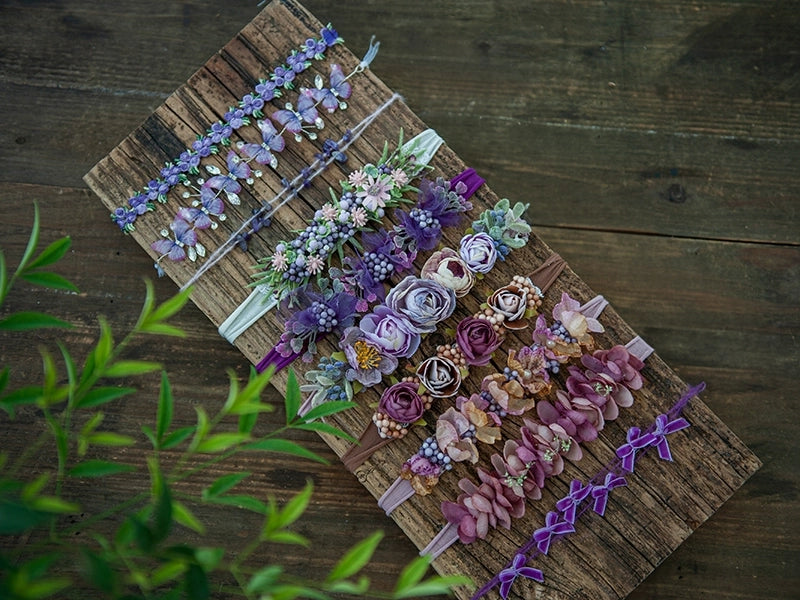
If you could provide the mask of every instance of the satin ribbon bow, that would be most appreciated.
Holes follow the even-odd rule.
[[[575,531],[573,525],[565,521],[559,521],[560,513],[552,511],[547,513],[545,526],[534,531],[533,538],[536,543],[538,548],[543,554],[547,554],[553,537],[564,535]]]
[[[591,492],[592,497],[595,499],[593,509],[598,515],[603,516],[605,511],[609,492],[616,487],[627,486],[627,480],[622,476],[616,475],[612,473],[607,473],[603,484],[594,486]]]
[[[656,428],[653,434],[657,440],[655,444],[658,450],[659,457],[664,460],[673,461],[667,440],[665,436],[690,426],[690,423],[685,419],[681,417],[672,421],[668,421],[667,415],[661,414],[655,419]]]
[[[527,561],[527,557],[522,552],[515,555],[511,567],[502,570],[499,574],[500,588],[500,594],[503,600],[506,600],[510,591],[512,585],[518,576],[520,576],[540,582],[544,581],[543,572],[538,569],[524,566]]]
[[[578,505],[592,492],[593,484],[588,484],[584,487],[579,480],[572,480],[570,486],[570,493],[556,503],[556,507],[563,515],[565,521],[574,525],[576,518],[576,512]]]
[[[633,472],[636,453],[639,450],[647,447],[655,443],[657,439],[655,435],[651,433],[641,434],[641,430],[637,427],[631,427],[627,433],[627,443],[622,445],[616,451],[617,456],[622,459],[622,467],[629,472]]]

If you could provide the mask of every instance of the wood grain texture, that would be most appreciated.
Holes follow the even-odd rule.
[[[333,22],[357,54],[375,31],[383,46],[374,70],[390,87],[403,93],[410,108],[441,133],[462,159],[485,175],[496,193],[533,202],[538,235],[564,256],[591,288],[602,292],[636,332],[643,335],[684,380],[707,380],[706,402],[764,460],[765,466],[632,594],[631,598],[739,597],[784,598],[797,582],[797,467],[792,458],[797,418],[790,391],[796,366],[798,267],[796,214],[797,104],[796,13],[790,3],[660,2],[634,7],[626,3],[410,3],[392,4],[307,2],[319,19]],[[79,189],[81,175],[147,117],[165,97],[257,13],[252,4],[146,3],[97,10],[91,3],[5,3],[0,8],[6,28],[1,56],[0,178],[7,183],[2,240],[10,255],[21,253],[31,200],[39,198],[52,217],[50,235],[71,232],[77,245],[69,270],[87,296],[57,298],[67,317],[83,323],[73,342],[88,345],[98,310],[130,325],[138,309],[142,279],[153,271],[143,252],[113,230],[95,199]],[[340,528],[348,539],[381,526],[390,534],[373,573],[394,572],[415,550],[377,509],[355,479],[340,469],[275,464],[261,466],[264,476],[255,489],[285,494],[312,474],[318,485],[311,528],[318,532],[311,560],[322,568],[333,564]],[[234,363],[241,374],[245,366],[199,311],[188,310],[181,318],[191,337],[181,347],[154,340],[142,348],[142,356],[165,355],[187,400],[212,404],[224,395],[224,367]],[[3,344],[3,358],[26,356],[31,341]],[[27,292],[14,297],[15,305],[33,307],[49,297]],[[135,432],[137,408],[120,408],[119,423]],[[339,521],[340,492],[349,498],[342,526],[332,531],[329,523]],[[39,117],[22,120],[15,109],[25,105]],[[36,364],[22,366],[20,377],[36,378]],[[8,438],[24,443],[23,427],[13,427]],[[308,555],[289,555],[292,564],[308,566]],[[157,285],[162,298],[175,288],[161,280]],[[197,364],[219,365],[218,373],[196,369]],[[310,436],[306,441],[323,453],[327,448]]]

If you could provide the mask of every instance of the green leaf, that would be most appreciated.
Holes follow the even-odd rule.
[[[178,501],[173,499],[172,504],[172,511],[175,521],[184,526],[201,534],[205,534],[205,527],[185,505]]]
[[[231,473],[220,477],[209,486],[203,490],[202,497],[206,499],[218,496],[226,492],[251,475],[251,472],[239,472],[237,473]]]
[[[77,504],[69,502],[57,497],[45,496],[41,496],[34,499],[31,504],[32,508],[42,512],[64,514],[74,514],[80,511],[80,506]]]
[[[172,521],[172,500],[169,486],[164,481],[159,469],[153,466],[155,479],[154,483],[158,493],[153,516],[153,532],[155,540],[159,542],[165,539],[168,535],[171,529]]]
[[[309,545],[309,541],[303,536],[297,533],[283,530],[266,533],[261,539],[264,541],[268,541],[274,543],[281,543],[294,545],[298,545],[306,547]]]
[[[24,485],[20,494],[22,499],[28,501],[38,496],[49,480],[49,473],[43,473],[33,480]]]
[[[138,321],[136,327],[137,330],[145,333],[164,333],[163,321],[165,321],[182,309],[191,294],[192,288],[180,292],[154,309],[152,307],[154,303],[154,293],[152,283],[148,280],[146,284],[147,289],[146,298]],[[171,326],[168,326],[169,335],[178,335],[183,337],[183,332]]]
[[[303,420],[306,422],[314,421],[316,419],[332,415],[349,409],[358,406],[358,403],[347,401],[328,401],[312,409],[304,415]]]
[[[161,382],[157,412],[156,431],[156,437],[159,442],[163,441],[164,437],[172,422],[174,403],[171,387],[166,371],[162,371]]]
[[[450,576],[444,577],[434,576],[418,584],[408,588],[401,592],[393,594],[392,598],[399,599],[407,598],[426,597],[434,595],[441,595],[450,594],[452,587],[458,586],[471,585],[472,582],[470,578],[463,576]]]
[[[287,423],[290,423],[297,415],[301,401],[301,396],[299,387],[295,373],[293,369],[289,369],[285,397],[285,407]]]
[[[252,431],[254,427],[257,422],[258,416],[257,411],[252,413],[244,414],[239,415],[238,424],[238,429],[239,433],[245,434],[249,435]]]
[[[86,408],[98,406],[118,399],[136,392],[136,388],[125,387],[101,386],[92,389],[83,396],[76,404],[76,408]]]
[[[275,517],[269,521],[277,529],[284,528],[293,523],[300,518],[307,508],[310,501],[313,490],[313,483],[309,480],[303,490],[290,499]]]
[[[278,565],[270,565],[261,569],[252,575],[246,585],[245,590],[246,594],[253,594],[267,592],[271,591],[271,589],[277,582],[284,569]]]
[[[41,387],[35,386],[27,386],[11,392],[0,399],[0,408],[4,409],[13,419],[14,413],[14,407],[22,405],[34,404],[42,397],[43,391]]]
[[[192,564],[186,573],[184,581],[186,597],[196,600],[205,600],[209,598],[210,594],[209,585],[206,573],[201,566]]]
[[[100,590],[108,594],[112,594],[115,589],[117,580],[114,575],[111,565],[105,559],[86,548],[82,546],[81,550],[83,561],[83,570],[89,580]]]
[[[68,235],[51,243],[32,261],[27,265],[27,269],[36,269],[53,264],[58,261],[64,256],[71,246],[71,239]]]
[[[151,576],[151,583],[155,586],[159,586],[167,582],[175,579],[184,574],[189,566],[185,562],[178,560],[174,560],[166,563],[154,570]]]
[[[232,506],[252,511],[262,515],[268,513],[268,508],[266,504],[259,500],[251,496],[243,495],[224,495],[207,498],[207,501],[211,503]]]
[[[159,363],[150,361],[125,360],[114,363],[104,371],[104,376],[109,377],[124,377],[140,375],[160,369],[161,365]]]
[[[193,439],[189,447],[189,452],[194,452],[203,439],[207,436],[210,428],[210,424],[208,420],[208,416],[204,408],[196,405],[195,410],[197,417],[197,425],[196,425]]]
[[[0,373],[0,393],[6,389],[9,379],[10,368],[7,365]]]
[[[72,582],[68,577],[54,577],[40,580],[27,582],[24,591],[26,599],[37,600],[51,596],[70,586]]]
[[[97,432],[87,436],[87,440],[93,445],[102,446],[118,447],[135,445],[135,441],[132,437],[112,432]]]
[[[403,569],[398,578],[394,590],[395,594],[402,592],[413,587],[421,581],[430,566],[430,556],[420,556],[412,561]]]
[[[196,548],[194,552],[195,559],[207,572],[211,572],[217,568],[223,557],[225,552],[225,548],[213,547],[208,547],[206,548]]]
[[[334,567],[328,575],[326,579],[327,582],[336,582],[350,577],[358,572],[368,563],[379,543],[383,537],[383,533],[378,531],[358,543],[347,552]]]
[[[365,576],[361,576],[356,583],[346,580],[338,581],[329,586],[329,592],[359,596],[366,594],[365,593],[369,590],[370,582],[369,578]]]
[[[211,436],[205,439],[198,444],[196,451],[203,453],[215,453],[222,452],[249,439],[249,435],[238,433],[219,433]]]
[[[28,312],[20,312],[12,314],[4,319],[0,321],[0,330],[5,331],[24,331],[45,328],[73,328],[72,324],[47,314],[30,311]]]
[[[310,431],[327,434],[355,443],[357,439],[338,428],[327,423],[321,422],[313,422],[311,423],[305,423],[291,426],[295,429]]]
[[[160,447],[165,450],[172,448],[180,444],[194,433],[197,427],[193,426],[188,426],[179,429],[166,436]]]
[[[73,477],[84,477],[88,478],[101,477],[121,473],[134,471],[137,469],[133,466],[119,463],[96,459],[97,460],[88,460],[78,464],[68,471],[68,474]]]
[[[68,280],[62,276],[54,273],[39,271],[37,272],[31,272],[23,273],[20,278],[32,284],[52,289],[66,290],[78,293],[78,288]]]
[[[27,245],[16,271],[17,276],[18,275],[28,268],[28,264],[37,246],[38,246],[40,230],[40,218],[38,204],[34,203],[34,220]]]
[[[324,464],[329,464],[327,460],[321,457],[315,453],[294,442],[288,440],[275,438],[267,438],[246,445],[242,448],[248,450],[254,450],[284,453],[312,460]]]

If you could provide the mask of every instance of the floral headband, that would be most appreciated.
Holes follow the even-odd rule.
[[[321,207],[307,226],[295,239],[277,243],[275,255],[261,259],[264,266],[254,290],[219,327],[220,334],[231,342],[293,291],[308,283],[313,276],[319,276],[330,257],[341,253],[345,244],[354,242],[353,237],[357,231],[371,230],[374,223],[379,223],[387,206],[394,206],[402,202],[403,194],[412,189],[410,184],[425,168],[443,142],[433,129],[427,129],[407,142],[398,144],[398,149],[389,156],[386,150],[376,166],[368,165],[350,174],[348,181],[341,183],[342,191],[339,196]],[[364,172],[372,173],[372,187],[377,187],[389,197],[379,199],[384,206],[378,206],[376,198],[370,197],[365,208],[364,201],[374,189],[369,189],[369,175],[362,181]],[[298,278],[296,264],[301,259],[306,277]],[[329,237],[331,242],[320,243],[320,236],[323,242]],[[351,179],[360,185],[354,187]]]
[[[361,435],[359,441],[341,457],[347,469],[353,471],[378,449],[390,441],[404,437],[410,426],[421,419],[425,411],[429,410],[433,398],[444,398],[456,395],[471,366],[482,366],[488,364],[493,354],[501,345],[505,329],[516,330],[526,326],[526,318],[536,314],[541,305],[543,294],[557,278],[566,263],[555,254],[528,277],[516,276],[509,285],[502,287],[490,295],[479,313],[461,320],[456,329],[456,340],[452,343],[438,346],[436,355],[421,361],[415,369],[415,376],[410,376],[384,390],[370,424]],[[378,344],[387,343],[399,336],[385,335],[380,328],[368,323],[363,338]],[[342,341],[349,364],[354,364],[348,353],[348,339]],[[393,372],[397,365],[396,361],[389,366]],[[355,376],[360,376],[356,365]],[[380,323],[392,316],[388,314]]]
[[[367,243],[368,252],[356,260],[345,258],[343,262],[350,266],[346,271],[330,269],[329,273],[334,279],[329,293],[322,299],[299,295],[300,303],[305,308],[291,312],[279,342],[255,367],[260,371],[271,365],[278,369],[283,368],[302,353],[304,361],[309,361],[316,353],[316,341],[319,336],[329,334],[334,329],[342,335],[352,323],[343,324],[344,312],[339,312],[344,302],[354,302],[355,310],[361,313],[369,308],[370,301],[384,297],[384,281],[393,273],[411,268],[411,262],[420,248],[414,236],[406,237],[408,226],[400,223],[391,232],[379,231],[371,239],[377,243]],[[453,190],[450,183],[438,178],[435,183],[423,181],[419,190],[417,207],[408,212],[430,221],[423,231],[423,235],[438,240],[442,233],[442,227],[454,225],[471,206],[467,199],[484,181],[472,171],[468,170],[453,179],[457,182]],[[431,288],[429,300],[435,302],[434,296],[453,293],[440,285],[435,289]],[[375,361],[375,368],[384,359],[383,353],[370,354],[369,362]],[[381,305],[375,309],[383,314]],[[401,217],[406,212],[397,210]],[[412,216],[412,226],[417,220]],[[405,326],[414,328],[409,322]],[[388,358],[387,365],[394,359]],[[348,299],[340,297],[343,293]]]
[[[547,359],[545,349],[535,343],[518,351],[510,350],[504,372],[484,376],[480,393],[458,398],[455,407],[451,407],[437,420],[436,433],[425,440],[417,453],[404,463],[400,475],[377,502],[389,514],[398,506],[415,494],[426,495],[436,486],[441,476],[452,469],[454,462],[478,462],[479,454],[476,442],[494,444],[501,438],[500,427],[507,414],[522,415],[534,407],[533,399],[551,389],[548,370],[559,368]],[[551,428],[559,440],[568,441],[569,450],[574,442],[588,441],[595,438],[606,422],[617,418],[620,406],[628,407],[633,404],[632,390],[641,389],[642,380],[638,373],[644,365],[643,361],[652,353],[652,348],[638,336],[626,345],[582,355],[584,371],[577,367],[570,367],[565,391],[557,390],[555,404],[542,400],[535,404],[541,423]],[[539,494],[544,480],[534,476],[547,469],[550,475],[559,473],[560,455],[567,444],[545,449],[545,464],[536,472],[529,447],[519,451],[520,443],[507,443],[504,457],[492,456],[492,463],[506,484],[522,495],[524,483]],[[586,304],[583,312],[586,322],[594,321],[606,303],[594,300]],[[541,486],[528,485],[527,476]],[[515,449],[525,456],[518,460]]]
[[[321,30],[319,39],[308,38],[299,48],[291,51],[284,63],[274,68],[267,78],[261,78],[254,91],[243,96],[236,107],[230,107],[222,120],[216,122],[188,148],[161,169],[159,178],[149,181],[145,187],[128,199],[128,206],[117,207],[111,215],[111,219],[126,233],[133,231],[135,221],[140,216],[155,209],[155,201],[166,203],[168,191],[186,179],[186,175],[199,173],[198,167],[202,159],[218,152],[220,146],[227,146],[234,131],[250,123],[250,116],[258,118],[262,115],[261,110],[267,102],[282,95],[281,90],[293,90],[296,75],[311,67],[312,62],[324,60],[326,51],[331,47],[344,42],[330,24]],[[346,89],[337,84],[341,83],[338,76],[333,76],[331,88],[317,88],[319,95],[327,98],[329,94],[334,96]],[[376,44],[364,59],[371,61],[378,49]],[[294,113],[293,107],[286,107],[287,112]],[[285,114],[287,123],[294,120]]]
[[[448,523],[421,553],[435,557],[458,540],[468,545],[479,539],[485,539],[490,529],[500,526],[510,530],[511,519],[523,516],[525,512],[525,498],[539,499],[540,494],[530,493],[530,487],[520,496],[520,486],[509,485],[509,481],[502,475],[494,475],[478,468],[478,474],[481,484],[477,485],[465,478],[458,483],[463,492],[456,502],[446,501],[442,503],[442,511]],[[581,455],[580,449],[573,439],[565,440],[545,425],[526,421],[526,425],[520,430],[526,445],[533,449],[527,462],[543,464],[548,462],[541,449],[551,449],[557,444],[562,446],[563,455],[574,460],[579,460]],[[643,434],[636,426],[628,431],[626,442],[615,451],[625,470],[632,471],[637,452],[651,445],[660,446],[660,453],[669,449],[662,440],[665,435],[675,430],[667,417],[660,416],[649,430]],[[675,405],[681,409],[702,388],[694,388]],[[540,480],[560,472],[564,465],[557,465],[555,470],[536,475]]]
[[[681,414],[687,403],[705,389],[705,383],[690,388],[666,413],[658,415],[649,428],[643,432],[637,427],[632,427],[628,430],[625,443],[616,449],[616,459],[609,464],[585,484],[578,480],[571,481],[569,493],[556,502],[554,511],[548,512],[543,526],[535,530],[528,541],[518,549],[509,564],[472,596],[472,600],[477,600],[499,585],[500,596],[505,600],[517,578],[525,578],[544,583],[544,572],[537,568],[526,566],[530,561],[542,555],[547,555],[553,542],[575,531],[575,525],[583,514],[591,510],[601,516],[605,515],[610,492],[617,488],[629,485],[626,476],[634,471],[635,463],[652,447],[656,447],[660,460],[673,461],[667,437],[692,425]],[[438,546],[425,553],[441,553]]]

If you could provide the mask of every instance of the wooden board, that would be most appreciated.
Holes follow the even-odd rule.
[[[758,460],[698,398],[685,413],[694,426],[673,441],[674,465],[644,460],[629,485],[612,504],[605,520],[597,518],[563,543],[557,544],[542,564],[546,578],[544,586],[526,583],[544,598],[624,597],[708,517],[760,466]],[[304,38],[316,35],[321,25],[296,2],[272,3],[86,176],[87,182],[110,210],[124,204],[127,198],[217,119]],[[599,440],[587,445],[585,458],[548,484],[542,501],[530,504],[525,516],[509,531],[494,531],[486,542],[449,548],[434,564],[441,573],[467,573],[479,585],[504,566],[514,549],[538,526],[574,476],[584,480],[611,459],[629,425],[647,426],[680,395],[687,385],[654,354],[645,366],[646,389],[637,394],[636,404],[602,432]],[[247,295],[252,264],[312,214],[327,195],[327,189],[358,165],[376,160],[385,140],[395,140],[402,126],[408,137],[426,128],[423,122],[400,102],[395,104],[351,147],[346,170],[335,165],[298,198],[280,210],[272,226],[251,243],[248,253],[233,253],[201,279],[193,295],[194,302],[218,326]],[[457,496],[456,483],[461,476],[471,475],[471,469],[459,466],[428,498],[414,498],[392,514],[393,518],[418,547],[423,547],[443,525],[438,503]],[[406,439],[383,448],[355,473],[368,491],[377,499],[396,476],[398,467],[429,433],[416,429]],[[356,78],[349,109],[329,119],[324,134],[335,139],[376,108],[393,93],[370,71]],[[467,315],[490,290],[504,283],[519,269],[527,270],[550,255],[550,249],[535,235],[528,245],[478,285],[456,317]],[[255,364],[275,342],[284,326],[274,315],[266,317],[240,337],[235,345]],[[151,246],[182,204],[175,190],[167,204],[140,218],[132,237],[155,259]],[[563,290],[584,301],[596,294],[568,267],[547,296],[544,309],[548,313]],[[361,407],[336,420],[336,424],[357,436],[368,421],[378,394],[373,390],[358,396]],[[607,332],[597,338],[602,348],[628,341],[635,334],[611,307],[602,316]],[[313,159],[314,145],[306,143],[280,155],[279,173],[291,176]],[[254,198],[244,197],[240,210],[228,208],[229,220],[202,242],[212,250],[256,204]],[[434,174],[450,178],[466,166],[445,146],[433,160]],[[359,60],[341,45],[331,50],[329,59],[310,72],[326,75],[329,62],[339,62],[347,73]],[[168,275],[180,286],[191,276],[197,266],[187,261],[165,265]],[[255,186],[256,195],[266,195],[280,187],[280,176],[266,174]],[[474,199],[475,213],[498,200],[489,187],[485,185]],[[337,439],[325,439],[340,456],[349,445]],[[530,341],[525,332],[506,342],[517,346]],[[285,372],[273,379],[278,390],[285,388]],[[445,243],[452,244],[459,238],[458,232],[445,234]],[[517,583],[512,594],[529,595],[522,583]],[[516,423],[508,419],[505,436],[512,436]],[[469,597],[471,590],[459,590],[459,597]],[[294,367],[301,373],[309,367],[298,363]],[[518,197],[511,200],[531,201],[535,198]],[[486,372],[475,373],[475,382]]]

